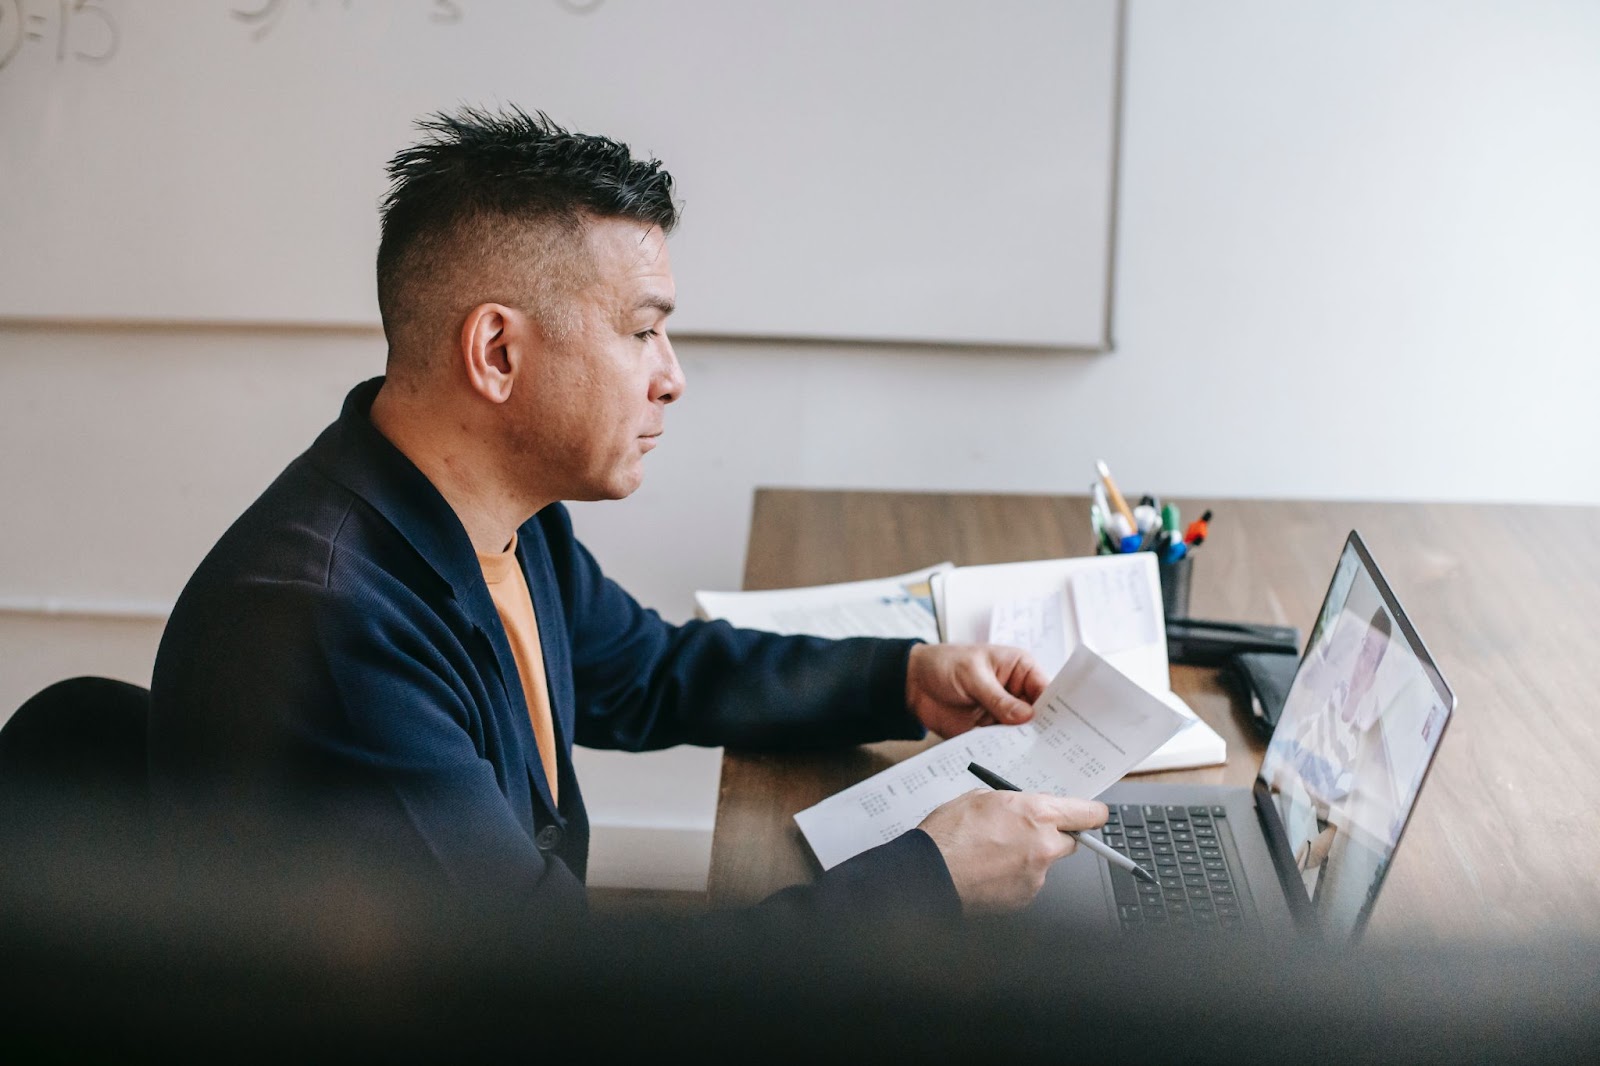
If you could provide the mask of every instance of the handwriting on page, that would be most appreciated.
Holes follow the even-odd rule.
[[[1071,577],[1072,600],[1081,641],[1103,656],[1111,656],[1127,649],[1155,643],[1160,640],[1162,621],[1157,618],[1153,604],[1160,598],[1152,596],[1149,574],[1142,570],[1125,567],[1085,569]]]
[[[1055,676],[1066,660],[1068,651],[1065,633],[1066,592],[1064,587],[1048,595],[999,601],[992,607],[988,639],[990,643],[1021,647],[1029,652],[1047,676]]]

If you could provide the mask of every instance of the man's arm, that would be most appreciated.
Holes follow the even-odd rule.
[[[838,640],[779,635],[698,620],[672,626],[644,607],[602,573],[594,559],[574,537],[564,508],[553,506],[538,517],[562,595],[571,642],[577,712],[576,741],[584,746],[639,751],[681,744],[788,749],[842,746],[888,739],[921,739],[925,729],[905,707],[907,660],[916,641],[861,638]]]
[[[1047,681],[1029,656],[1019,649],[982,645],[937,645],[870,638],[831,640],[770,634],[699,621],[670,627],[607,579],[571,533],[564,512],[542,514],[569,612],[580,715],[577,738],[584,744],[639,749],[683,742],[761,747],[842,746],[897,737],[921,738],[929,728],[946,738],[983,724],[1026,722]],[[1037,894],[1049,865],[1073,850],[1074,840],[1062,831],[1103,825],[1106,809],[1098,803],[978,791],[938,808],[921,826],[822,873],[814,883],[776,893],[761,909],[788,914],[839,913],[939,917],[1018,907]]]

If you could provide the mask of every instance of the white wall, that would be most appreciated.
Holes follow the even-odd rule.
[[[680,339],[689,387],[648,467],[646,486],[628,502],[575,507],[580,532],[613,575],[672,619],[688,617],[694,588],[737,588],[756,485],[1081,492],[1102,456],[1127,488],[1171,494],[1600,503],[1600,195],[1600,4],[1511,2],[1307,3],[1131,0],[1113,355]],[[382,368],[381,336],[358,332],[64,328],[0,323],[0,489],[11,506],[0,528],[0,608],[51,599],[169,602],[218,532],[331,417],[347,385]],[[596,881],[693,888],[702,879],[716,780],[715,751],[584,762],[597,821]],[[0,715],[45,682],[78,671],[147,679],[159,621],[54,620],[0,609]],[[1034,209],[996,210],[996,221],[1051,239],[1047,202]],[[646,861],[630,841],[673,841]],[[692,300],[696,279],[681,276],[680,297]]]

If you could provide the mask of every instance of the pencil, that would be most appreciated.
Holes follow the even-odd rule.
[[[1152,884],[1160,884],[1155,875],[1091,834],[1067,830],[1062,830],[1077,841],[1104,858],[1111,864],[1127,870],[1135,876]],[[999,775],[974,762],[969,762],[968,770],[993,789],[1007,791],[1021,791],[1018,787]]]
[[[1097,470],[1102,482],[1105,486],[1109,497],[1114,507],[1127,518],[1131,528],[1137,530],[1137,524],[1134,514],[1119,490],[1109,471],[1106,463],[1102,460],[1097,460]]]

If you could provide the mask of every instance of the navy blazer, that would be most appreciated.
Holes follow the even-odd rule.
[[[186,585],[163,635],[152,681],[150,767],[157,806],[184,847],[251,849],[273,838],[260,829],[322,834],[362,849],[383,849],[420,863],[453,892],[513,897],[537,913],[581,902],[590,830],[571,758],[572,744],[637,751],[685,743],[790,750],[925,735],[903,701],[910,640],[789,638],[702,620],[671,626],[610,581],[574,536],[565,507],[552,504],[520,528],[517,549],[538,618],[558,744],[559,807],[551,800],[511,650],[465,529],[429,480],[371,424],[369,414],[381,377],[352,389],[341,415],[225,533]],[[960,909],[947,869],[932,839],[916,829],[768,902],[781,910],[952,914]]]

